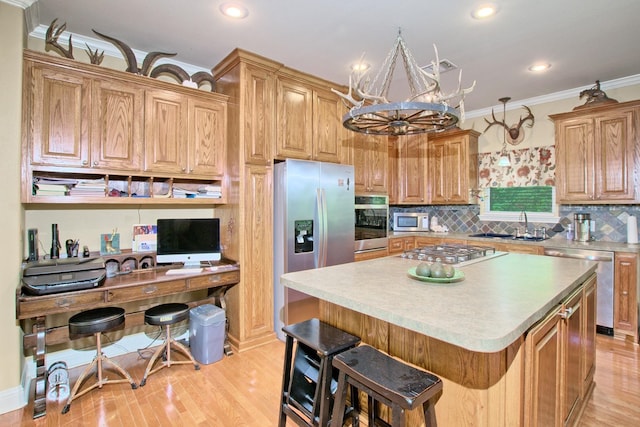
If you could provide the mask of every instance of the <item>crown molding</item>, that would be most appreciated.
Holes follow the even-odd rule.
[[[593,83],[589,85],[575,88],[530,98],[518,101],[510,101],[507,110],[513,110],[521,107],[525,105],[529,106],[564,100],[578,96],[581,91],[593,87]],[[601,89],[613,89],[625,87],[633,85],[640,84],[640,74],[634,75],[617,79],[601,82]],[[465,118],[473,118],[486,116],[490,115],[493,110],[503,108],[502,104],[496,106],[465,112]]]
[[[105,55],[124,59],[120,50],[113,44],[104,40],[85,36],[78,34],[65,31],[60,36],[60,40],[67,40],[72,35],[72,44],[74,48],[84,51],[89,46],[93,49],[104,51]],[[165,63],[175,64],[191,75],[200,71],[211,73],[211,69],[207,69],[190,64],[178,61],[168,58],[160,58],[155,64],[157,65]],[[38,39],[45,40],[46,36],[47,26],[39,25],[28,35]],[[142,63],[149,52],[138,50],[131,48],[139,64]]]
[[[38,1],[36,0],[0,0],[0,2],[6,3],[13,6],[19,7],[23,9],[26,9]]]

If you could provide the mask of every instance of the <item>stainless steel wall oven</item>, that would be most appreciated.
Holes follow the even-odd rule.
[[[373,250],[383,249],[388,247],[388,226],[389,220],[388,195],[355,195],[355,252],[361,252]]]

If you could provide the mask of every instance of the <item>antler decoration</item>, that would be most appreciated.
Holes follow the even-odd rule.
[[[70,59],[74,59],[73,55],[72,40],[71,34],[69,37],[68,44],[68,48],[66,49],[58,43],[58,39],[63,32],[65,31],[66,27],[66,23],[63,23],[60,27],[56,26],[57,18],[55,18],[51,23],[46,32],[45,43],[45,50],[54,49],[63,56]]]
[[[110,42],[120,49],[124,55],[128,65],[126,71],[132,73],[147,76],[154,62],[161,57],[171,57],[176,55],[176,53],[152,52],[148,53],[143,61],[142,68],[138,67],[137,59],[131,48],[121,41],[109,36],[100,33],[94,30],[91,30],[98,36]]]
[[[485,132],[490,128],[495,125],[501,126],[505,128],[509,137],[508,142],[513,145],[516,145],[520,143],[524,137],[524,130],[521,134],[521,129],[525,122],[531,121],[525,125],[531,129],[536,121],[529,107],[523,106],[527,113],[525,117],[521,117],[516,125],[510,126],[506,123],[506,115],[502,121],[498,121],[492,108],[492,117],[493,121],[489,121],[485,117],[484,121],[489,125],[485,128]],[[510,98],[500,98],[499,101],[506,105]]]
[[[202,71],[197,72],[190,76],[184,69],[174,64],[160,64],[153,69],[150,74],[150,77],[155,78],[162,74],[168,74],[175,78],[182,83],[189,82],[195,83],[199,87],[204,82],[208,82],[211,88],[211,92],[214,92],[215,86],[215,81],[212,75]]]
[[[98,48],[94,51],[92,51],[91,47],[87,44],[85,43],[87,47],[87,50],[85,51],[89,57],[91,65],[92,64],[99,65],[102,63],[104,56],[104,50],[100,53],[98,53]]]

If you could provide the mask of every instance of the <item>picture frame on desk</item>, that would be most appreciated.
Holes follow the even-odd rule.
[[[157,226],[154,224],[137,224],[133,226],[133,233],[132,252],[142,252],[155,251],[157,247]]]
[[[110,234],[101,234],[100,243],[100,255],[112,255],[120,253],[120,233],[112,233]]]

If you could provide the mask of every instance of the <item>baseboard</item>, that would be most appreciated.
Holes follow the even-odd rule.
[[[4,414],[22,408],[27,405],[27,400],[26,395],[28,394],[28,390],[25,391],[24,387],[21,385],[12,388],[0,391],[0,414]]]

